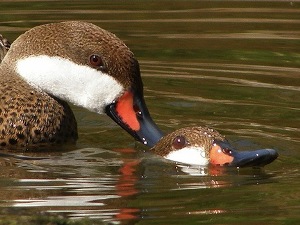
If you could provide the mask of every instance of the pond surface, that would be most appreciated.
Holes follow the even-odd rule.
[[[128,45],[140,62],[147,104],[153,118],[165,133],[182,127],[196,125],[211,126],[226,136],[238,149],[275,148],[280,154],[278,159],[263,169],[236,169],[187,167],[164,161],[147,152],[147,148],[137,143],[124,131],[105,115],[98,115],[77,107],[73,107],[78,123],[79,137],[76,147],[68,151],[45,152],[37,155],[51,157],[43,160],[22,160],[5,157],[0,158],[0,206],[1,218],[17,215],[34,215],[41,212],[53,213],[76,219],[85,217],[95,219],[95,223],[103,222],[136,224],[298,224],[300,220],[300,151],[300,1],[251,2],[243,1],[116,1],[30,1],[0,1],[0,33],[12,41],[27,29],[40,24],[64,20],[83,20],[91,22],[114,33]]]

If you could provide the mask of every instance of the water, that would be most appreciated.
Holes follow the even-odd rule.
[[[64,20],[83,20],[92,22],[116,34],[130,47],[140,61],[147,104],[153,118],[166,133],[181,127],[196,125],[207,125],[221,131],[238,149],[275,148],[281,156],[274,162],[263,169],[188,168],[164,161],[146,152],[146,147],[136,143],[104,114],[100,116],[77,107],[73,107],[79,125],[79,139],[76,147],[68,151],[59,151],[36,154],[51,157],[43,160],[22,160],[4,157],[0,159],[1,166],[0,179],[0,206],[1,218],[17,215],[33,216],[41,212],[53,213],[76,219],[86,217],[99,222],[151,224],[299,224],[300,196],[299,167],[300,119],[300,3],[296,1],[255,2],[233,1],[220,2],[178,1],[70,1],[1,1],[0,6],[0,32],[11,41],[31,27],[45,23]]]

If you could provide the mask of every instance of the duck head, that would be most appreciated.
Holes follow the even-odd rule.
[[[139,64],[133,54],[125,44],[113,34],[93,24],[79,21],[71,21],[67,22],[55,23],[43,25],[33,28],[26,32],[13,42],[1,65],[2,70],[8,73],[15,74],[32,86],[54,97],[88,109],[89,110],[100,114],[105,113],[137,140],[148,146],[152,146],[162,137],[162,133],[158,128],[151,118],[143,96],[143,85],[140,73]]]
[[[262,149],[251,151],[236,151],[223,136],[213,129],[205,127],[185,127],[177,130],[163,137],[151,150],[155,153],[169,160],[170,160],[187,164],[205,166],[209,164],[214,165],[237,167],[256,167],[263,166],[272,162],[278,157],[278,153],[272,149]]]

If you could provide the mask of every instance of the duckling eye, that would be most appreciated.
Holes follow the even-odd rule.
[[[186,146],[187,142],[185,137],[180,135],[178,136],[177,136],[173,139],[172,146],[176,149],[181,149]]]
[[[89,62],[91,66],[97,68],[95,69],[105,70],[106,68],[101,56],[94,54],[89,57]]]

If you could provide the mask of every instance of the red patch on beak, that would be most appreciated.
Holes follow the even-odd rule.
[[[133,98],[133,94],[131,92],[127,91],[118,99],[116,107],[116,111],[123,122],[129,126],[129,128],[135,131],[138,131],[140,128],[140,124],[138,120],[137,119],[136,112],[134,108]]]
[[[226,154],[222,151],[222,149],[219,145],[215,144],[214,144],[210,151],[210,163],[214,165],[222,165],[231,163],[233,161],[234,157],[231,156]]]

